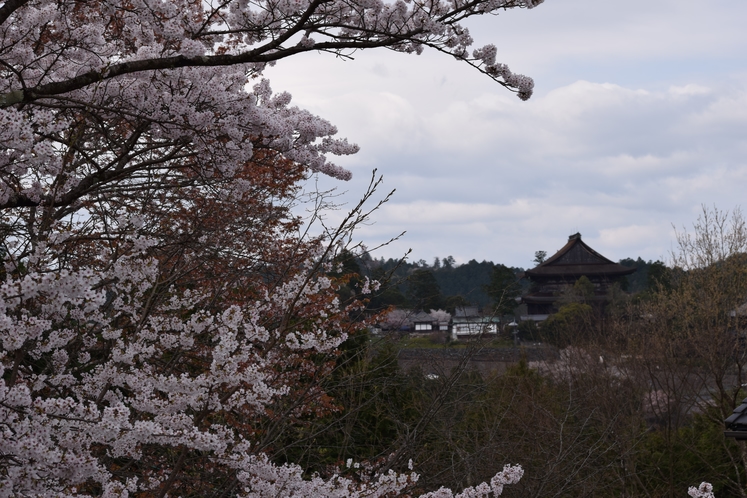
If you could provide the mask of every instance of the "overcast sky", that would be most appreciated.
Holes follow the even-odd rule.
[[[355,54],[355,61],[341,60],[327,54],[308,54],[283,61],[266,73],[275,91],[290,91],[294,103],[334,122],[342,136],[361,146],[359,154],[335,162],[353,171],[354,179],[345,183],[322,179],[323,186],[348,191],[343,198],[352,203],[364,190],[374,167],[384,176],[384,189],[397,189],[395,197],[374,216],[375,223],[359,231],[359,238],[372,247],[406,229],[405,237],[373,255],[398,258],[411,248],[413,260],[453,255],[460,264],[474,258],[523,267],[531,266],[535,250],[546,250],[550,255],[564,245],[569,235],[580,231],[584,241],[612,260],[639,256],[646,260],[666,259],[673,246],[674,226],[691,226],[703,204],[729,211],[743,204],[747,180],[747,3],[743,0],[695,1],[691,0],[549,0],[533,10],[518,10],[474,20],[467,24],[478,46],[493,42],[498,48],[498,60],[535,80],[535,95],[526,103],[471,68],[433,50],[418,56],[378,50]]]

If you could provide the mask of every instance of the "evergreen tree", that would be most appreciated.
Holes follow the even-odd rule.
[[[505,315],[512,314],[517,304],[515,299],[521,295],[521,288],[518,283],[516,276],[513,270],[502,264],[494,265],[490,283],[485,288],[486,293],[490,296],[495,312],[499,315]]]
[[[407,296],[410,306],[414,309],[421,309],[426,312],[437,309],[443,309],[443,297],[439,286],[431,270],[418,269],[410,276],[408,285]]]

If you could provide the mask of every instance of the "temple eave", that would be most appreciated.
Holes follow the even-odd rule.
[[[628,275],[635,272],[637,268],[630,268],[615,264],[613,265],[559,265],[539,267],[531,270],[526,270],[525,274],[530,277],[559,277],[566,276],[578,278],[583,275],[589,277],[593,276],[606,277],[616,277]]]

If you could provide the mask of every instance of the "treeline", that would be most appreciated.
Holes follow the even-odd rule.
[[[358,272],[382,282],[382,289],[371,298],[371,308],[382,309],[389,306],[428,310],[442,309],[453,313],[456,307],[473,305],[485,308],[499,304],[510,297],[505,292],[508,288],[511,300],[521,294],[522,283],[518,281],[518,275],[525,269],[510,267],[488,261],[479,262],[474,259],[465,264],[457,265],[453,257],[436,258],[431,265],[422,259],[416,262],[381,258],[377,260],[365,255],[355,260]]]
[[[622,282],[622,289],[630,293],[634,294],[644,291],[650,287],[652,283],[661,280],[662,276],[667,272],[667,267],[664,262],[659,260],[646,262],[639,256],[636,260],[629,258],[622,259],[618,262],[624,267],[636,267],[636,272],[625,277]]]
[[[383,309],[389,306],[427,310],[442,309],[453,313],[456,307],[472,305],[482,308],[493,308],[504,314],[513,314],[515,306],[514,299],[529,289],[529,280],[519,278],[525,269],[520,267],[512,267],[486,260],[479,262],[475,260],[459,265],[452,256],[437,258],[430,264],[423,260],[412,262],[405,260],[373,258],[366,254],[358,257],[346,252],[342,257],[345,272],[382,281],[382,288],[372,296],[370,304],[371,309]],[[638,270],[621,281],[621,289],[633,295],[644,291],[650,286],[649,272],[656,277],[667,268],[661,261],[645,261],[639,257],[635,259],[627,258],[620,261],[623,266],[634,267]]]
[[[407,306],[447,309],[451,311],[458,306],[471,305],[483,307],[491,305],[494,301],[489,289],[497,268],[507,268],[506,266],[487,261],[472,260],[459,266],[451,255],[443,259],[435,258],[431,265],[422,259],[416,262],[401,262],[394,259],[373,259],[365,262],[374,277],[379,276],[389,277],[391,283],[404,297]],[[507,267],[514,276],[522,272],[523,268]]]

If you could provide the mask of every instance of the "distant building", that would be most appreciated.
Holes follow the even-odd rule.
[[[625,267],[606,258],[594,250],[582,241],[580,232],[570,236],[566,245],[554,255],[536,267],[525,272],[524,276],[530,280],[532,284],[529,293],[522,297],[522,302],[527,305],[527,316],[522,316],[522,320],[531,319],[537,321],[544,320],[551,314],[557,311],[555,304],[562,293],[582,276],[586,276],[594,286],[594,295],[591,299],[602,304],[606,301],[610,285],[626,276],[635,272],[636,268]]]
[[[478,307],[461,307],[456,309],[452,319],[452,329],[451,336],[452,340],[476,339],[484,337],[497,336],[499,329],[500,319],[493,315],[485,315],[479,312]]]
[[[417,332],[431,331],[434,330],[434,320],[429,314],[420,311],[413,314],[410,319],[413,323],[413,330]],[[436,326],[435,330],[437,330]]]
[[[439,335],[445,339],[445,336],[448,331],[451,318],[450,314],[441,310],[433,310],[428,313],[421,311],[402,309],[394,309],[382,317],[383,318],[378,324],[378,329],[382,332],[391,332],[408,333],[413,336],[426,336]]]
[[[413,330],[416,332],[428,332],[439,331],[444,332],[448,330],[450,315],[445,312],[427,313],[420,311],[411,315],[410,320],[413,324]]]

